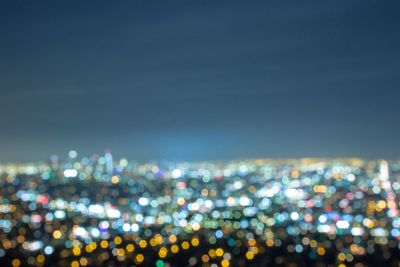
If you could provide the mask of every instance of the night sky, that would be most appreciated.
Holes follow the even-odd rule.
[[[73,148],[81,155],[100,153],[107,147],[117,156],[141,161],[166,159],[177,160],[236,159],[240,158],[321,156],[328,157],[355,156],[371,158],[400,158],[400,1],[394,1],[207,1],[18,1],[0,1],[0,162],[46,160],[52,153],[64,156]]]

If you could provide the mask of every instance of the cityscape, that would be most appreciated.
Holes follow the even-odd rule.
[[[396,267],[400,262],[400,221],[398,208],[400,189],[400,161],[368,160],[357,158],[330,159],[322,158],[278,159],[257,159],[230,161],[190,162],[166,162],[138,163],[124,158],[116,160],[107,149],[104,154],[80,157],[76,151],[70,151],[66,157],[53,156],[46,162],[35,164],[7,164],[0,166],[0,241],[0,266],[155,266],[159,267],[176,266],[341,266],[376,266],[379,262]]]
[[[134,1],[130,0],[0,0],[0,267],[400,267],[400,1],[348,0],[323,1],[203,0]]]

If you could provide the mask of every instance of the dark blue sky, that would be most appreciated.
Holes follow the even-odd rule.
[[[357,156],[373,158],[400,158],[400,1],[394,1],[165,1],[0,1],[0,161],[40,161],[55,153],[65,155],[69,149],[76,149],[81,155],[100,152],[110,147],[114,154],[140,160],[158,159],[189,160],[242,158],[246,157]]]

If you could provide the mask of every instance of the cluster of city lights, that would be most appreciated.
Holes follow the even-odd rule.
[[[110,152],[101,155],[79,158],[77,151],[71,151],[63,161],[54,155],[47,163],[33,164],[10,164],[0,166],[0,266],[137,266],[241,266],[262,265],[301,266],[319,264],[318,266],[367,266],[366,262],[373,260],[395,264],[399,264],[400,236],[399,197],[400,189],[400,162],[368,161],[357,159],[333,159],[251,160],[220,162],[178,163],[168,162],[142,164],[124,159],[114,160]]]

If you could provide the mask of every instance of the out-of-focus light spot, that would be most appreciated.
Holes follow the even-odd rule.
[[[182,206],[183,205],[184,205],[186,201],[185,200],[185,199],[181,197],[177,199],[177,204]]]
[[[76,227],[75,229],[74,227],[73,233],[74,235],[79,237],[86,238],[89,236],[88,233],[85,228],[81,227]]]
[[[246,256],[247,259],[250,260],[254,259],[254,253],[250,251],[248,251],[245,256]]]
[[[50,255],[54,252],[54,248],[51,246],[46,246],[44,250],[44,251],[46,255]]]
[[[65,169],[63,173],[66,178],[73,178],[77,176],[78,175],[78,171],[75,169]]]
[[[215,252],[216,256],[218,257],[222,257],[223,253],[224,255],[224,250],[221,248],[217,248]]]
[[[340,220],[336,222],[336,226],[340,229],[348,229],[350,225],[348,221],[342,220]]]
[[[139,197],[138,203],[142,206],[147,206],[149,204],[149,200],[147,198],[143,197],[142,197],[140,199]]]
[[[171,252],[174,253],[178,253],[179,251],[179,247],[176,245],[172,245],[171,248]]]
[[[165,266],[163,261],[161,260],[157,260],[156,265],[156,267],[164,267]]]
[[[104,249],[108,247],[108,241],[104,240],[103,239],[100,243],[100,246]]]
[[[205,263],[209,262],[210,258],[208,255],[203,255],[201,258],[204,263]]]
[[[77,151],[73,150],[71,150],[71,152],[70,150],[68,154],[71,159],[75,159],[77,156]]]
[[[126,250],[131,253],[132,252],[133,252],[135,248],[133,244],[129,244],[126,246]]]
[[[61,231],[57,230],[53,232],[53,236],[56,240],[57,239],[61,238],[62,234]]]
[[[87,258],[83,257],[79,260],[79,262],[81,265],[82,266],[87,266],[88,265],[88,261]]]
[[[191,243],[194,247],[198,246],[200,242],[199,243],[199,239],[195,237],[196,238],[192,238]]]
[[[147,241],[145,240],[140,240],[139,243],[139,247],[142,248],[146,248],[147,246]]]
[[[107,217],[112,218],[120,218],[121,216],[121,212],[117,209],[112,207],[108,207],[107,209],[106,207],[106,211]]]
[[[81,254],[81,249],[78,247],[74,247],[72,250],[73,255],[78,256]]]
[[[355,227],[351,229],[351,231],[352,235],[357,236],[362,236],[364,233],[364,229],[360,227]]]
[[[185,250],[189,249],[190,245],[189,246],[189,242],[185,241],[183,243],[182,241],[181,247]]]
[[[292,220],[294,220],[295,221],[299,219],[299,214],[296,212],[292,212],[290,216]]]
[[[144,261],[144,257],[143,254],[137,254],[135,258],[135,261],[138,263],[142,263]]]
[[[21,263],[19,259],[13,259],[12,262],[12,266],[14,267],[18,267],[22,264]]]
[[[182,171],[179,169],[174,169],[171,174],[172,177],[176,179],[181,177],[182,175]]]
[[[228,260],[226,259],[225,259],[221,261],[221,266],[224,267],[228,267],[230,264]]]
[[[131,230],[131,225],[128,223],[124,223],[122,228],[123,228],[124,231],[127,232]]]
[[[139,231],[139,225],[135,223],[131,224],[131,229],[134,233],[135,232]]]
[[[65,211],[61,210],[56,210],[54,213],[54,217],[58,219],[63,219],[67,216],[66,215]]]
[[[112,176],[111,181],[113,184],[118,184],[120,180],[118,176],[117,175],[113,175],[115,176]]]
[[[313,189],[314,189],[314,192],[319,193],[323,193],[327,192],[327,187],[324,185],[315,185]]]

